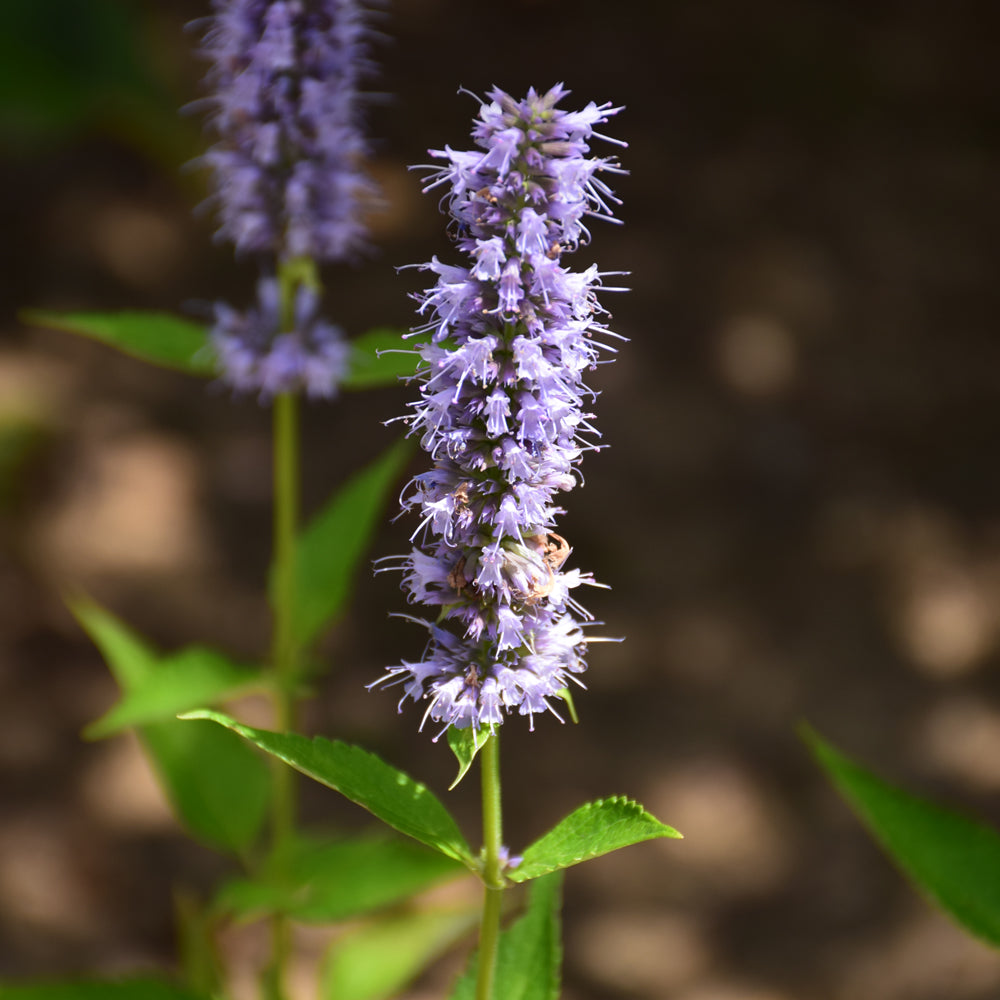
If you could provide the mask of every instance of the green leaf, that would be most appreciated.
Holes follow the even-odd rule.
[[[157,653],[136,633],[107,611],[86,597],[78,595],[67,599],[67,605],[80,624],[100,651],[114,678],[124,693],[137,688],[155,668]]]
[[[107,124],[123,104],[141,101],[148,114],[163,113],[159,104],[169,98],[157,72],[157,60],[143,57],[150,52],[147,33],[153,21],[143,9],[111,0],[90,0],[86,3],[65,5],[39,0],[3,0],[4,29],[0,36],[0,123],[5,139],[5,155],[10,155],[26,142],[28,150],[35,141],[80,133],[93,133],[95,124]]]
[[[995,830],[959,813],[914,796],[880,779],[840,753],[808,727],[802,727],[802,735],[814,756],[870,833],[919,889],[974,935],[1000,948],[1000,837]]]
[[[563,819],[551,830],[525,850],[522,862],[507,875],[512,881],[521,882],[564,868],[639,842],[662,837],[681,838],[681,834],[657,820],[637,803],[624,797],[614,797],[585,804]]]
[[[322,1000],[383,1000],[398,993],[430,963],[476,926],[478,907],[444,911],[418,911],[391,918],[384,918],[338,938],[327,953],[321,970],[319,995]]]
[[[441,802],[423,785],[361,748],[317,736],[310,739],[295,733],[281,734],[245,726],[217,712],[199,711],[186,714],[185,719],[209,719],[237,733],[266,752],[281,759],[304,774],[332,788],[358,804],[395,829],[475,869],[476,865],[472,852],[453,818]]]
[[[343,608],[349,595],[353,575],[368,546],[376,525],[380,522],[388,492],[398,477],[412,448],[408,442],[399,441],[349,480],[307,527],[301,535],[296,548],[296,571],[297,585],[293,621],[295,637],[303,646],[312,641]],[[272,566],[271,597],[275,600],[276,576]]]
[[[241,917],[256,917],[278,912],[304,922],[333,922],[362,914],[412,896],[434,883],[466,872],[466,868],[456,860],[412,842],[382,835],[321,842],[304,839],[298,841],[288,855],[274,860],[270,870],[264,872],[260,878],[235,880],[224,887],[217,900],[219,907]]]
[[[271,773],[265,762],[237,736],[205,722],[195,726],[173,719],[141,726],[137,729],[158,779],[178,819],[198,838],[213,846],[242,854],[252,846],[265,820],[271,793]],[[69,601],[72,612],[99,648],[125,697],[142,687],[158,668],[158,653],[105,610],[83,597]]]
[[[216,945],[216,935],[215,916],[209,907],[190,891],[176,886],[173,893],[178,965],[184,981],[192,987],[209,995],[222,994],[222,972]]]
[[[349,370],[341,385],[343,389],[358,390],[396,384],[402,379],[413,375],[419,358],[413,343],[403,339],[404,331],[387,328],[374,328],[351,342],[352,351]]]
[[[200,376],[212,376],[216,370],[214,355],[210,347],[206,328],[202,325],[169,314],[152,312],[85,313],[60,314],[37,310],[25,310],[19,315],[23,322],[82,335],[114,347],[126,354],[146,362]]]
[[[259,669],[238,665],[218,651],[203,647],[192,646],[157,660],[143,680],[133,686],[111,710],[84,730],[87,739],[103,738],[128,727],[174,718],[182,712],[244,694],[252,688],[263,684],[263,677]]]
[[[450,725],[447,732],[448,743],[459,764],[459,769],[456,777],[449,787],[449,791],[453,790],[468,772],[476,755],[489,738],[492,732],[492,727],[483,726],[477,729],[470,727],[462,730]]]
[[[130,980],[108,981],[85,981],[12,986],[0,984],[0,999],[5,1000],[208,1000],[208,995],[194,992],[163,981],[150,978],[139,978]]]
[[[575,724],[579,724],[579,719],[572,694],[568,687],[564,687],[556,693],[557,697],[561,698],[566,704],[571,720]]]
[[[562,950],[559,913],[561,904],[561,872],[537,879],[529,888],[529,901],[526,913],[509,928],[501,933],[498,949],[494,996],[503,1000],[559,1000]],[[466,970],[455,985],[449,1000],[474,1000],[479,957],[477,951]]]
[[[272,791],[272,775],[265,762],[234,734],[207,723],[190,724],[171,720],[142,727],[139,731],[164,790],[178,818],[196,837],[217,848],[244,854],[253,846],[265,822]]]

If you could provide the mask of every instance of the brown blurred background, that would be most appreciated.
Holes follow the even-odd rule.
[[[569,84],[575,100],[627,104],[609,131],[628,140],[620,228],[597,223],[578,265],[632,271],[630,295],[606,298],[629,345],[594,377],[608,450],[586,461],[586,487],[566,499],[574,562],[613,586],[587,602],[624,645],[594,647],[578,726],[508,724],[504,745],[508,841],[520,847],[585,798],[629,793],[688,837],[635,847],[569,872],[566,891],[566,1000],[986,1000],[1000,995],[1000,959],[951,927],[901,881],[822,780],[793,733],[801,719],[889,776],[1000,822],[1000,476],[1000,350],[995,269],[1000,141],[996,3],[868,0],[681,0],[662,2],[397,0],[384,22],[382,100],[370,115],[387,210],[375,220],[376,257],[328,274],[329,310],[354,335],[375,324],[409,325],[420,274],[394,267],[450,253],[437,207],[405,165],[426,162],[426,146],[464,146],[476,103],[455,91]],[[0,196],[4,221],[0,301],[0,977],[119,972],[168,965],[172,954],[171,884],[206,889],[227,870],[214,855],[180,837],[131,739],[85,745],[78,732],[115,698],[106,669],[61,605],[60,591],[81,586],[167,648],[203,638],[252,658],[267,647],[264,579],[269,545],[269,412],[255,403],[56,333],[18,327],[17,308],[188,310],[217,297],[246,302],[254,272],[211,241],[212,220],[192,215],[206,179],[180,167],[203,148],[198,122],[175,109],[198,95],[201,70],[182,25],[208,8],[195,0],[5,0],[0,35]],[[445,794],[453,766],[448,749],[415,732],[419,711],[396,716],[393,696],[363,691],[387,664],[418,654],[422,636],[386,613],[405,609],[397,580],[360,574],[353,615],[322,646],[331,673],[308,708],[308,728],[369,745],[446,795],[474,837],[478,799],[472,784]],[[404,411],[407,389],[358,394],[307,412],[304,502],[309,510],[393,437],[379,422]],[[361,811],[313,787],[303,806],[313,820],[358,825]],[[414,525],[404,520],[381,530],[371,555],[401,552]],[[411,996],[440,997],[448,970],[438,970]]]

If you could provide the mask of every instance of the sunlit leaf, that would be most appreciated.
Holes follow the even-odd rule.
[[[575,724],[579,724],[579,719],[572,694],[568,687],[564,687],[557,692],[557,697],[561,698],[565,703],[570,716],[571,721]]]
[[[459,764],[459,769],[456,777],[449,787],[449,791],[454,789],[466,775],[479,751],[486,743],[492,732],[492,727],[483,726],[477,729],[472,727],[461,729],[451,726],[447,732],[448,743]]]
[[[226,727],[310,777],[334,789],[372,813],[391,827],[471,867],[476,867],[471,851],[453,818],[441,802],[423,785],[361,748],[317,736],[311,739],[295,733],[276,733],[245,726],[217,712],[199,711],[186,714],[185,719],[208,719]]]
[[[662,837],[681,838],[680,834],[645,811],[641,805],[624,797],[614,797],[585,804],[563,819],[551,830],[524,851],[522,862],[507,875],[512,881],[521,882],[564,868],[639,842]]]

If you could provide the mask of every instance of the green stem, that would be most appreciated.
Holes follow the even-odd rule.
[[[300,501],[300,464],[299,401],[296,393],[277,394],[273,402],[273,549],[274,573],[272,656],[273,701],[276,729],[281,732],[293,732],[297,724],[297,693],[300,653],[294,631],[294,611],[296,604],[296,546]],[[295,827],[297,810],[296,774],[288,765],[274,757],[271,820],[273,853],[280,858],[285,856]],[[284,980],[291,949],[291,928],[286,918],[279,914],[272,918],[272,950],[270,964],[265,974],[265,996],[270,1000],[282,1000],[287,995]],[[309,280],[310,274],[300,261],[282,265],[280,272],[282,330],[291,330],[294,325],[294,302],[298,283]]]
[[[485,887],[479,946],[479,961],[475,1000],[493,1000],[493,996],[504,884],[501,861],[502,827],[501,793],[499,759],[499,734],[495,731],[488,739],[480,752],[482,785],[483,827],[483,879]]]
[[[274,557],[275,568],[274,617],[272,658],[274,678],[276,728],[282,732],[294,731],[296,724],[296,692],[299,652],[293,631],[293,617],[296,600],[296,577],[295,554],[299,504],[299,430],[298,397],[291,393],[282,393],[275,398],[273,408],[274,460]],[[278,760],[272,817],[275,846],[285,843],[294,825],[296,808],[295,793],[295,771]]]

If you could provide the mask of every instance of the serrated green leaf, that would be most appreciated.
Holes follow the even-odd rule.
[[[528,889],[529,901],[525,914],[500,935],[493,996],[505,1000],[559,1000],[562,952],[560,918],[562,874],[557,872],[537,879]],[[466,970],[456,983],[449,1000],[475,1000],[479,955],[476,951]]]
[[[466,873],[466,867],[455,860],[411,841],[381,835],[328,841],[300,839],[291,850],[255,879],[238,879],[226,885],[218,896],[217,906],[241,918],[257,917],[280,912],[302,922],[333,922],[360,915],[409,897],[437,882]]]
[[[136,683],[107,713],[84,730],[87,739],[102,738],[129,727],[174,718],[182,712],[244,694],[263,683],[263,675],[259,669],[236,664],[219,651],[199,646],[192,646],[158,659],[141,682]]]
[[[186,714],[184,719],[207,719],[224,726],[308,776],[334,789],[364,808],[393,828],[472,868],[476,866],[471,850],[453,818],[441,802],[426,787],[363,749],[317,736],[311,739],[294,733],[281,734],[245,726],[217,712],[199,711]]]
[[[470,768],[477,754],[489,738],[493,728],[484,726],[477,729],[470,727],[461,730],[451,725],[447,732],[448,743],[459,764],[459,769],[456,777],[449,787],[449,791],[453,790],[465,776]]]
[[[815,758],[862,822],[909,879],[967,930],[993,946],[1000,947],[1000,836],[995,830],[960,813],[914,796],[880,779],[846,757],[807,726],[801,731]]]
[[[86,981],[55,983],[42,983],[30,985],[0,985],[0,999],[5,1000],[209,1000],[208,995],[194,992],[154,978],[138,978],[118,981]]]
[[[224,850],[244,853],[253,845],[265,820],[271,793],[271,773],[265,762],[237,736],[207,722],[195,726],[173,719],[142,726],[137,730],[155,772],[176,816],[198,839]],[[158,668],[158,654],[140,637],[99,606],[83,597],[70,600],[70,608],[98,647],[125,696],[139,689]]]
[[[383,918],[337,939],[327,953],[321,970],[319,995],[322,1000],[382,1000],[395,995],[434,960],[476,926],[479,906],[445,911],[418,911],[391,918]]]
[[[306,528],[300,537],[296,550],[296,599],[293,611],[293,627],[296,639],[302,645],[308,644],[341,612],[349,595],[353,575],[368,546],[376,526],[380,521],[389,491],[398,477],[412,448],[408,442],[400,440],[348,481]],[[276,576],[273,566],[270,580],[271,600],[275,600]]]
[[[340,387],[349,390],[357,390],[397,384],[399,380],[413,375],[420,357],[414,351],[415,343],[403,339],[404,331],[388,328],[374,328],[351,342],[351,357],[348,372]]]
[[[206,328],[202,325],[169,314],[152,312],[80,313],[61,314],[38,310],[25,310],[19,315],[23,322],[77,334],[102,342],[142,361],[199,376],[212,376],[216,370],[214,356],[209,344]]]
[[[637,803],[624,797],[613,797],[585,804],[563,819],[551,830],[525,850],[522,862],[507,875],[512,881],[522,882],[646,840],[664,837],[679,838],[683,835],[663,824]]]

